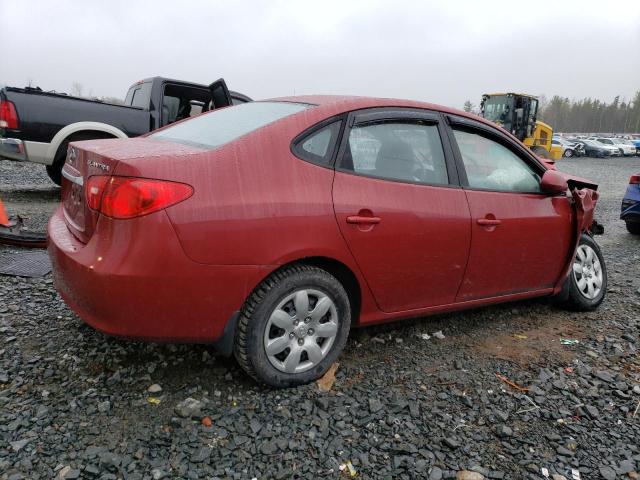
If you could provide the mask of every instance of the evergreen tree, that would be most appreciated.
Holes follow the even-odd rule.
[[[549,100],[544,96],[540,97],[538,118],[551,125],[554,131],[562,132],[619,134],[626,133],[640,133],[640,90],[635,93],[632,100],[627,102],[617,95],[612,102],[608,104],[597,99],[586,98],[581,100],[572,100],[555,95]]]

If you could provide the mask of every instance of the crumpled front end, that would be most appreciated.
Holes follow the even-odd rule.
[[[594,215],[599,195],[595,188],[597,188],[597,184],[575,177],[570,177],[567,175],[572,198],[572,203],[574,211],[574,217],[575,237],[574,244],[567,259],[565,268],[554,289],[554,294],[559,293],[562,289],[564,283],[570,273],[575,255],[583,233],[594,234],[599,234],[603,233],[603,227],[595,221]]]

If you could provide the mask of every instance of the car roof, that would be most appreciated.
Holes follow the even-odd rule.
[[[432,103],[406,99],[357,96],[335,95],[302,95],[300,96],[294,96],[271,98],[263,101],[275,101],[286,102],[305,103],[318,106],[320,111],[324,114],[333,111],[334,115],[355,110],[370,108],[388,107],[407,108],[418,108],[431,110],[467,118],[482,123],[489,125],[495,128],[497,125],[477,115],[452,108]]]

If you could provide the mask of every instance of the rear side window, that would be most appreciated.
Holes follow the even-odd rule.
[[[150,99],[152,83],[143,83],[141,84],[136,84],[130,88],[125,99],[125,105],[142,108],[148,108],[150,104]]]
[[[341,120],[337,120],[318,129],[298,140],[296,140],[293,146],[293,152],[300,158],[320,165],[327,166],[331,164],[341,125]]]
[[[340,166],[344,170],[351,170],[359,174],[400,181],[438,185],[448,184],[448,177],[443,149],[437,125],[411,121],[395,121],[375,124],[367,124],[353,127],[350,132],[347,147]]]
[[[169,127],[150,135],[149,138],[194,146],[207,149],[214,148],[229,142],[271,123],[304,110],[312,106],[308,104],[281,102],[251,102],[240,105],[224,108],[207,113]]]

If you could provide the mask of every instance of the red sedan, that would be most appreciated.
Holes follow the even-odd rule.
[[[49,222],[49,251],[54,267],[56,287],[69,306],[87,323],[109,334],[143,339],[214,343],[222,353],[234,353],[241,366],[253,377],[276,387],[306,383],[321,376],[341,353],[352,325],[359,326],[527,298],[553,295],[575,309],[595,309],[605,297],[607,278],[603,257],[590,232],[597,195],[594,183],[560,173],[542,162],[510,134],[478,117],[439,106],[404,100],[316,96],[287,98],[243,104],[206,113],[135,139],[79,142],[71,144],[63,173],[63,202]]]

